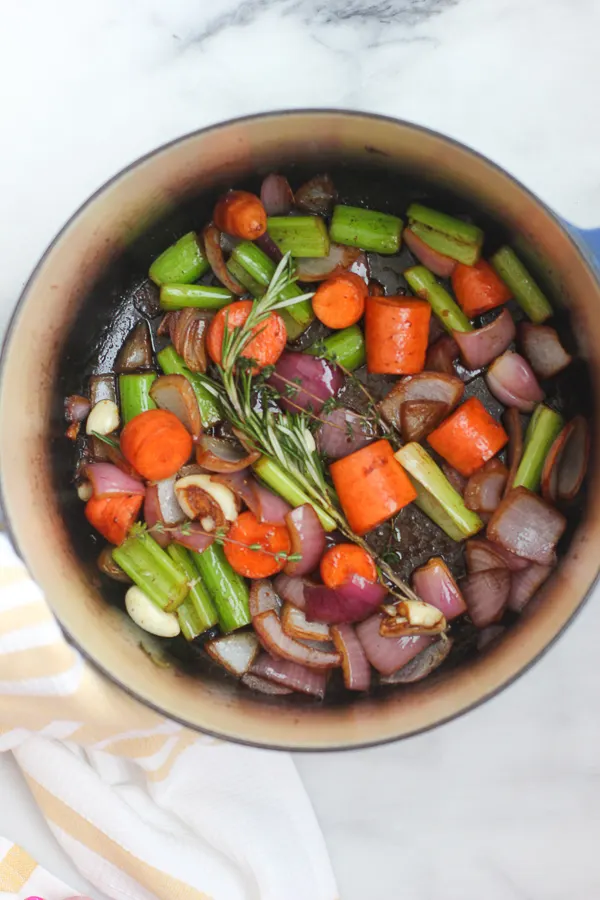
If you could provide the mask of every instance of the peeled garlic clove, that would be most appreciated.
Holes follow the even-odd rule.
[[[86,424],[86,433],[89,435],[96,433],[100,435],[107,435],[119,428],[120,423],[119,410],[117,404],[111,400],[105,399],[95,404],[88,416]]]
[[[93,494],[93,490],[92,486],[90,482],[85,480],[78,483],[76,490],[79,498],[82,502],[86,502],[90,500]]]
[[[141,628],[149,633],[164,638],[177,636],[180,632],[180,626],[178,618],[175,614],[166,612],[157,607],[147,595],[138,586],[132,586],[126,591],[125,600],[126,610],[133,621]]]
[[[381,620],[380,630],[381,636],[392,636],[434,634],[445,632],[447,625],[445,617],[441,611],[432,605],[418,600],[400,601],[393,605],[387,605],[382,608],[387,616]]]

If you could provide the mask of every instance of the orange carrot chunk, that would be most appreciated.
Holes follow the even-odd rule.
[[[128,422],[121,433],[120,444],[123,455],[136,471],[146,479],[152,481],[158,481],[172,476],[187,462],[192,452],[192,436],[174,414],[165,410],[155,409],[140,413]]]
[[[265,578],[281,571],[286,564],[286,557],[291,551],[291,540],[286,526],[258,522],[256,516],[249,510],[239,515],[230,528],[224,540],[224,551],[227,559],[234,570],[242,576],[254,579]]]
[[[113,544],[118,545],[125,540],[130,529],[137,519],[144,497],[139,495],[122,494],[97,498],[93,496],[85,505],[85,515],[90,524],[108,541]]]
[[[506,303],[512,296],[510,290],[487,261],[479,260],[474,266],[467,266],[458,262],[451,277],[453,290],[458,303],[467,317],[472,318]]]
[[[365,322],[367,368],[370,373],[391,374],[413,374],[421,372],[424,367],[428,341],[431,312],[431,306],[424,300],[401,297],[384,297],[372,296],[367,298]]]
[[[214,223],[220,230],[237,237],[248,240],[255,240],[267,231],[267,215],[265,209],[258,196],[246,191],[232,190],[223,195],[216,204],[213,215]]]
[[[368,294],[368,288],[363,279],[353,272],[344,272],[329,278],[319,286],[312,300],[313,311],[319,320],[328,327],[334,329],[342,329],[357,323],[365,312],[365,299]]]
[[[272,312],[267,319],[261,322],[252,329],[254,336],[246,345],[242,351],[241,356],[255,360],[260,368],[275,364],[284,350],[287,339],[287,334],[284,320],[278,313]],[[213,362],[220,365],[222,360],[222,346],[226,323],[229,331],[241,326],[246,322],[253,305],[253,301],[235,301],[218,311],[212,320],[207,335],[207,350]]]
[[[331,464],[330,471],[341,505],[352,530],[359,535],[363,535],[392,516],[415,499],[417,494],[407,474],[395,459],[392,447],[388,441],[382,439]]]
[[[500,423],[489,414],[479,399],[471,398],[463,404],[436,429],[430,433],[427,439],[433,449],[463,476],[469,477],[502,449],[509,441],[508,435]]]
[[[320,563],[320,572],[322,580],[327,587],[334,589],[345,583],[351,575],[356,574],[373,583],[377,581],[377,569],[372,556],[366,551],[355,544],[343,543],[334,546],[325,552]]]

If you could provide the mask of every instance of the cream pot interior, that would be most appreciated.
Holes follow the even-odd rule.
[[[104,602],[94,564],[80,552],[86,524],[69,480],[70,449],[63,435],[62,398],[71,374],[82,371],[108,318],[107,309],[119,309],[119,279],[142,278],[150,262],[177,234],[178,223],[189,223],[197,202],[199,228],[209,216],[209,204],[221,189],[260,174],[298,164],[315,173],[339,163],[385,174],[391,195],[413,179],[453,193],[499,222],[556,303],[569,308],[580,354],[588,361],[596,430],[600,376],[600,288],[580,252],[554,216],[527,191],[489,161],[438,135],[401,122],[359,114],[318,111],[271,114],[235,121],[187,136],[134,164],[107,184],[74,216],[45,255],[23,293],[4,349],[0,395],[0,448],[2,500],[16,546],[69,637],[95,665],[136,697],[191,727],[235,740],[271,747],[307,749],[348,748],[399,738],[436,725],[472,707],[514,679],[551,644],[582,604],[597,575],[600,543],[600,495],[597,476],[598,439],[594,442],[583,515],[565,557],[553,577],[504,640],[480,656],[413,686],[322,704],[297,696],[272,698],[253,694],[226,676],[194,679],[175,667],[159,669],[139,647],[141,634],[120,609]],[[127,325],[127,309],[123,310],[121,326]]]

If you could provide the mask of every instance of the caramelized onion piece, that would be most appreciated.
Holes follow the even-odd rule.
[[[89,400],[83,396],[74,394],[66,397],[64,402],[65,416],[66,421],[71,424],[79,424],[85,420],[91,409],[91,404]]]
[[[150,396],[159,408],[173,413],[196,441],[202,433],[202,423],[197,399],[193,388],[190,382],[185,376],[177,374],[159,376],[153,383],[150,389]]]
[[[259,652],[260,647],[257,636],[252,631],[241,631],[236,633],[227,635],[208,642],[204,645],[206,650],[211,657],[233,675],[240,677],[248,672]]]
[[[449,406],[444,402],[432,400],[411,400],[403,403],[400,409],[401,434],[405,442],[421,441],[437,427],[449,413]]]
[[[261,643],[268,652],[281,658],[312,668],[324,670],[340,666],[341,660],[339,653],[324,652],[305,645],[289,637],[283,630],[279,616],[273,609],[256,615],[253,619],[253,625]]]
[[[307,640],[321,642],[328,642],[332,639],[329,626],[323,623],[309,622],[301,610],[286,602],[283,608],[281,618],[283,631],[290,637],[300,640]]]
[[[560,512],[541,498],[523,487],[518,487],[509,492],[493,515],[487,530],[488,538],[515,554],[535,562],[552,566],[556,561],[555,548],[566,527],[566,519]]]
[[[275,173],[271,173],[263,179],[260,191],[260,200],[268,216],[285,216],[289,214],[294,204],[294,196],[288,181],[284,176]]]
[[[272,683],[272,687],[277,687],[286,691],[290,689],[294,691],[317,697],[322,700],[325,694],[328,672],[307,667],[291,661],[281,659],[273,656],[268,653],[263,653],[253,665],[251,671],[251,675],[255,675]]]
[[[382,614],[377,613],[356,626],[356,633],[362,645],[368,660],[375,669],[383,675],[390,675],[406,664],[431,643],[435,639],[430,636],[406,636],[395,638],[385,638],[380,633],[380,626]]]
[[[342,407],[337,407],[329,413],[319,416],[323,424],[318,429],[315,436],[319,450],[330,459],[340,459],[362,448],[374,440],[373,429],[370,422],[363,416]]]
[[[432,248],[413,232],[412,229],[407,227],[403,232],[404,243],[421,264],[428,268],[432,272],[439,277],[448,278],[451,276],[457,264],[456,260],[442,254],[438,251]]]
[[[566,501],[573,499],[581,487],[587,470],[590,442],[587,423],[584,417],[578,415],[565,426],[555,440],[546,458],[542,473],[541,483],[542,495],[548,502],[555,503],[559,500]]]
[[[200,439],[196,451],[196,459],[198,464],[208,471],[219,473],[237,472],[246,469],[259,459],[261,454],[257,451],[248,452],[240,446],[229,440],[203,435]]]
[[[206,348],[206,336],[213,314],[204,310],[192,308],[188,308],[168,313],[168,327],[171,340],[177,352],[183,359],[190,371],[204,373],[208,364],[208,360]]]
[[[477,628],[484,628],[499,621],[504,614],[508,601],[511,584],[511,573],[506,567],[474,572],[462,580],[460,586],[467,605],[469,616]]]
[[[331,627],[331,635],[336,650],[340,653],[344,683],[347,690],[364,691],[369,690],[371,678],[371,669],[363,648],[352,625],[346,623]]]
[[[497,509],[503,497],[508,477],[508,471],[500,460],[493,458],[469,478],[464,494],[465,504],[467,508],[479,513],[492,513]]]
[[[251,672],[242,675],[241,682],[251,690],[268,695],[277,696],[288,695],[292,693],[292,689],[284,686],[283,684],[279,684],[274,681],[272,682]],[[263,654],[265,657],[269,654]]]
[[[315,176],[302,185],[296,192],[295,199],[297,207],[304,211],[318,215],[327,216],[331,214],[337,195],[333,182],[330,176],[325,174]]]
[[[412,585],[415,592],[424,602],[440,610],[449,621],[463,614],[466,610],[466,605],[454,577],[441,557],[433,557],[424,565],[413,571],[412,576]]]
[[[521,571],[513,573],[511,587],[508,602],[508,607],[515,612],[520,613],[541,586],[547,579],[554,568],[551,566],[532,563]]]
[[[442,373],[424,372],[416,375],[404,377],[397,382],[389,393],[378,405],[379,410],[384,419],[400,430],[401,426],[401,418],[400,411],[403,403],[410,401],[435,401],[447,403],[449,413],[460,401],[464,392],[464,383],[457,377]]]
[[[515,407],[523,412],[531,412],[537,404],[543,400],[545,395],[538,382],[533,371],[525,359],[518,354],[511,351],[506,351],[494,361],[487,372],[486,379],[489,390],[500,402],[509,407]]]
[[[113,545],[107,545],[101,552],[97,559],[97,565],[100,571],[112,579],[119,582],[127,584],[133,584],[132,580],[127,574],[115,561],[112,556]]]
[[[321,281],[347,270],[357,261],[362,254],[360,249],[332,243],[327,257],[313,258],[300,258],[296,260],[296,274],[300,281],[307,282],[314,282]]]
[[[147,322],[143,321],[135,325],[126,337],[125,341],[118,354],[115,363],[115,372],[120,373],[126,373],[141,369],[151,368],[153,356],[150,332]]]
[[[219,230],[215,225],[211,223],[204,228],[202,235],[206,256],[210,264],[214,274],[223,285],[234,294],[240,296],[246,292],[245,288],[237,282],[229,272],[226,265],[221,247],[220,239],[221,235]]]
[[[419,652],[412,660],[391,675],[381,677],[380,684],[406,684],[420,681],[427,677],[445,661],[453,647],[453,639],[444,636]]]
[[[483,538],[474,538],[467,541],[465,547],[465,554],[467,569],[469,573],[491,569],[505,567],[514,572],[527,568],[530,564],[527,560],[506,550],[499,544]]]
[[[250,614],[253,619],[263,613],[270,611],[274,611],[278,614],[282,604],[279,595],[269,580],[263,579],[258,579],[251,582],[249,601]]]
[[[509,436],[509,441],[507,449],[507,459],[509,471],[505,488],[505,497],[511,488],[515,478],[523,453],[523,431],[520,413],[515,407],[511,407],[504,412],[502,418],[505,429]]]
[[[517,334],[512,314],[505,308],[497,318],[482,328],[469,332],[454,332],[455,339],[466,366],[473,370],[487,365],[507,350]]]
[[[564,350],[557,332],[553,327],[523,321],[519,326],[519,341],[524,353],[536,375],[542,379],[546,379],[554,376],[567,367],[572,362],[572,357]]]
[[[444,334],[428,346],[424,370],[443,373],[453,376],[456,374],[454,362],[459,356],[459,348],[457,342],[449,334]]]
[[[317,568],[326,546],[326,535],[323,527],[312,505],[308,503],[294,509],[285,515],[285,522],[291,539],[291,554],[300,556],[300,560],[289,560],[284,567],[285,574],[289,576],[300,576],[309,574]]]

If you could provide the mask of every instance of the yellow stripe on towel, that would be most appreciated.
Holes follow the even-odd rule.
[[[0,862],[0,892],[18,894],[29,879],[37,866],[36,862],[27,852],[17,845],[13,845]]]

